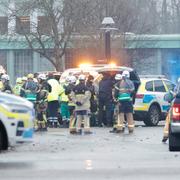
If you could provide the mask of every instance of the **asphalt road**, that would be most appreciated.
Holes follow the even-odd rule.
[[[161,143],[163,126],[153,127],[146,127],[138,126],[135,130],[134,134],[129,135],[127,131],[123,134],[110,134],[108,128],[92,128],[93,134],[91,135],[74,136],[69,134],[67,129],[51,129],[46,133],[36,133],[34,137],[34,142],[30,144],[23,144],[9,150],[0,154],[0,180],[19,180],[23,179],[32,180],[50,180],[54,179],[71,180],[82,180],[91,179],[95,180],[108,179],[114,180],[118,179],[135,180],[133,179],[144,180],[155,179],[162,180],[170,179],[173,180],[178,180],[180,177],[180,152],[168,152],[168,144]]]

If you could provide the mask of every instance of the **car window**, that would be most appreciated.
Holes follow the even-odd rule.
[[[174,90],[175,86],[176,85],[169,81],[164,81],[169,91],[172,90]]]
[[[153,91],[153,81],[150,81],[146,83],[145,89],[148,91]]]
[[[155,88],[155,92],[166,92],[164,85],[162,81],[163,80],[155,80],[154,83]]]
[[[130,78],[133,82],[135,87],[135,92],[137,92],[138,88],[140,85],[140,80],[139,76],[135,70],[134,70],[130,72]]]

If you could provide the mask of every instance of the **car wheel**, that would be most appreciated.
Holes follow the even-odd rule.
[[[152,105],[149,109],[147,116],[146,120],[145,118],[144,121],[145,125],[150,126],[157,126],[157,124],[158,124],[160,120],[161,114],[159,107],[156,105]]]
[[[8,148],[8,144],[7,140],[5,136],[4,129],[1,129],[0,127],[0,151],[3,150],[7,150]]]
[[[0,152],[3,148],[3,144],[2,139],[3,141],[2,134],[2,130],[0,128]]]
[[[171,127],[169,127],[169,151],[180,151],[180,134],[173,134],[171,131]]]

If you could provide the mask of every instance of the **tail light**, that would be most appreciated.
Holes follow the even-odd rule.
[[[141,99],[145,98],[144,97],[144,94],[136,94],[136,98]]]
[[[175,121],[180,121],[180,104],[175,104],[173,105],[172,114],[172,119]]]

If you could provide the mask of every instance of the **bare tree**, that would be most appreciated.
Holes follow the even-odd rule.
[[[20,27],[21,34],[24,36],[31,50],[36,52],[50,61],[57,71],[62,71],[64,67],[63,63],[63,57],[65,54],[67,47],[70,46],[70,39],[75,27],[79,17],[79,3],[72,0],[65,0],[67,1],[59,0],[26,0],[24,3],[22,2],[16,6],[16,10],[12,9],[12,13],[11,16],[15,16],[17,22]],[[43,15],[39,17],[38,22],[31,22],[30,27],[31,25],[31,31],[28,33],[21,22],[21,17],[25,14],[33,13],[37,11]]]
[[[21,26],[22,33],[27,41],[29,46],[33,51],[37,52],[48,59],[58,71],[63,69],[63,57],[68,46],[72,44],[83,49],[91,47],[94,47],[97,53],[97,58],[103,58],[103,31],[100,30],[102,21],[105,16],[110,16],[114,18],[118,31],[115,32],[116,35],[122,35],[121,41],[125,40],[124,32],[130,32],[140,34],[157,33],[159,29],[159,22],[158,20],[160,16],[157,10],[156,0],[92,0],[26,0],[25,3],[20,3],[14,12],[12,9],[12,16],[15,16],[21,23],[20,15],[32,12],[40,11],[46,18],[42,24],[40,18],[38,23],[31,23],[31,28],[34,31],[27,32]],[[123,49],[124,42],[120,42],[119,48]]]

